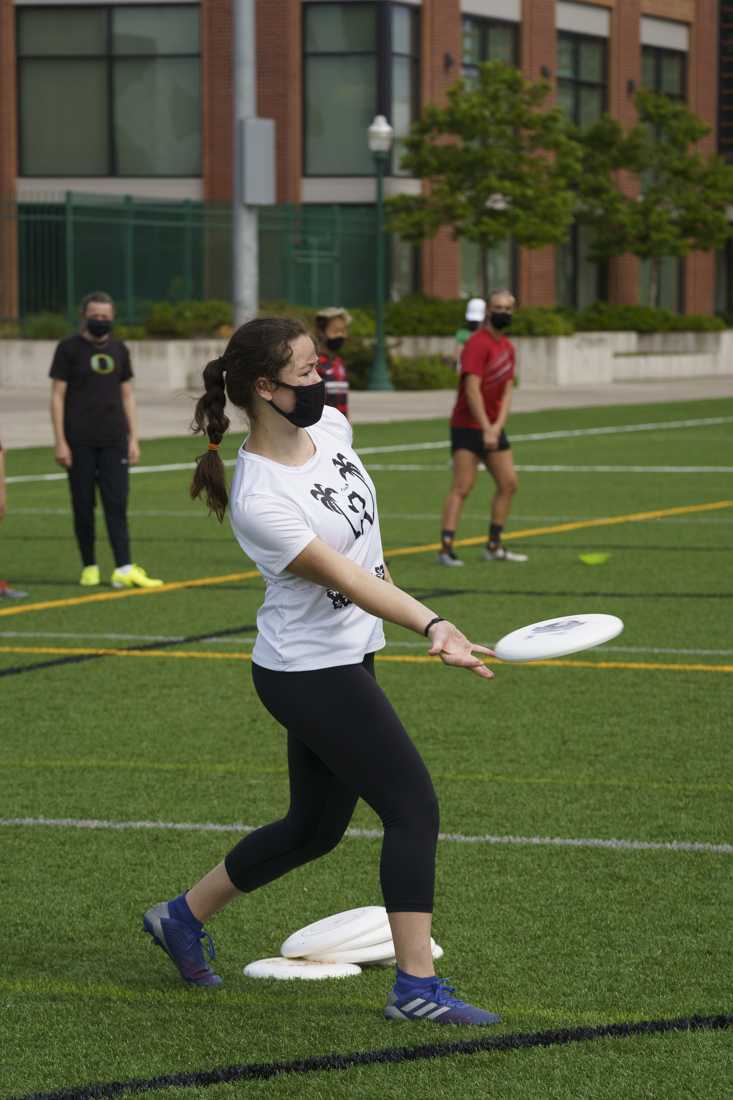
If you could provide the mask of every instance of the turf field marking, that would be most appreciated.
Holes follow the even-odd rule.
[[[203,651],[166,651],[155,649],[124,649],[108,647],[69,647],[0,645],[0,653],[17,654],[56,655],[70,658],[91,656],[136,657],[222,661],[250,661],[252,656],[247,653],[214,653]],[[661,662],[631,662],[553,659],[533,661],[518,667],[524,668],[553,667],[578,668],[600,670],[653,670],[657,671],[733,673],[733,664],[725,665]],[[413,655],[385,655],[377,652],[376,660],[381,662],[404,663],[428,663],[435,664],[441,660],[437,657]],[[498,660],[488,659],[482,662],[487,665],[499,665],[503,668],[515,667]],[[0,669],[0,676],[9,674],[16,669]],[[24,666],[17,671],[29,671],[38,666]]]
[[[0,609],[0,617],[63,607],[76,606],[93,602],[100,602],[167,592],[190,588],[228,583],[260,577],[259,571],[255,569],[243,572],[199,578],[167,583],[155,588],[134,588],[56,600],[52,600]]]
[[[515,464],[517,472],[534,473],[620,473],[655,474],[677,474],[706,473],[725,474],[733,472],[733,466],[642,466],[620,465],[537,465]],[[450,469],[450,462],[439,465],[417,464],[370,464],[369,469],[374,472],[442,472]]]
[[[260,577],[258,569],[245,572],[168,583],[152,589],[132,589],[40,602],[0,609],[0,617],[58,608],[131,597],[159,594],[188,588],[233,582]],[[602,517],[511,532],[512,540],[596,527],[609,526],[729,508],[733,507],[733,501],[724,500],[715,502],[607,517]],[[387,549],[383,551],[386,558],[436,551],[440,549],[440,543],[431,543],[426,545]],[[455,541],[454,546],[476,545],[485,542],[485,535]]]
[[[181,644],[186,640],[184,636],[165,636],[140,634],[52,631],[0,631],[0,638],[9,639],[34,639],[49,638],[110,640],[115,641],[133,641],[157,643]],[[698,656],[714,656],[733,657],[733,649],[678,648],[645,646],[622,646],[604,645],[604,652]],[[211,635],[201,639],[206,644],[235,645],[255,643],[256,638],[255,634],[245,635],[234,634],[230,637]],[[387,648],[397,647],[424,650],[426,642],[386,639]],[[670,593],[671,598],[677,598],[677,593]]]
[[[651,841],[611,838],[576,838],[500,835],[475,835],[456,833],[440,833],[438,839],[443,842],[464,844],[493,845],[543,846],[621,850],[667,851],[732,855],[733,844],[684,841]],[[214,823],[189,823],[177,822],[31,817],[0,818],[0,827],[42,827],[124,831],[182,831],[228,833],[251,833],[260,827],[237,823],[226,824]],[[351,839],[381,839],[384,831],[375,829],[348,828],[345,835]]]
[[[247,761],[216,762],[210,761],[182,762],[164,762],[145,759],[117,759],[67,756],[62,758],[29,757],[25,758],[0,758],[0,766],[7,770],[132,771],[216,775],[288,775],[287,766],[255,766]],[[526,786],[599,787],[651,790],[679,793],[702,793],[713,794],[733,792],[733,783],[685,783],[624,778],[606,779],[590,776],[525,776],[488,772],[446,772],[438,769],[431,772],[434,777],[459,782],[480,782]]]
[[[701,426],[705,427],[733,423],[733,417],[712,417],[662,422],[653,422],[545,432],[512,435],[513,442],[524,442],[576,438],[591,436],[623,434],[631,432],[683,429]],[[360,455],[365,455],[449,448],[448,440],[357,448]],[[196,464],[191,462],[131,467],[129,472],[133,475],[191,470]],[[7,484],[67,480],[67,473],[61,472],[37,475],[17,475],[6,478]],[[226,459],[223,465],[233,466],[236,460]]]
[[[105,1100],[127,1093],[139,1093],[158,1089],[203,1087],[247,1080],[269,1080],[287,1074],[303,1075],[328,1071],[344,1071],[359,1066],[418,1062],[461,1055],[487,1054],[550,1047],[608,1039],[619,1039],[663,1034],[726,1030],[733,1025],[733,1016],[721,1013],[716,1015],[634,1021],[531,1032],[521,1032],[418,1046],[390,1047],[369,1051],[337,1052],[286,1061],[221,1066],[201,1071],[185,1071],[146,1078],[132,1078],[125,1081],[102,1082],[68,1087],[46,1092],[36,1092],[14,1100]]]
[[[555,525],[510,532],[511,540],[566,532],[575,530],[616,525],[631,522],[641,522],[686,514],[725,509],[733,507],[733,501],[725,500],[703,504],[682,506],[665,509],[575,521]],[[424,545],[384,550],[386,558],[440,550],[441,543],[432,543]],[[487,535],[483,535],[455,541],[454,546],[476,545],[485,543]]]

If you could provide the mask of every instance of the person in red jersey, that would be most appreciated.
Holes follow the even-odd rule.
[[[483,326],[468,339],[463,349],[458,395],[450,421],[453,462],[453,483],[444,503],[442,517],[441,548],[437,559],[445,566],[460,566],[464,563],[454,554],[453,543],[463,505],[474,485],[479,464],[483,462],[493,477],[496,487],[492,502],[487,544],[482,553],[486,561],[524,562],[528,557],[507,550],[502,543],[502,534],[518,484],[510,443],[504,429],[509,415],[515,372],[515,349],[503,332],[511,323],[516,300],[507,289],[491,293]]]
[[[325,383],[326,391],[326,405],[334,407],[349,419],[348,406],[349,381],[346,366],[339,353],[348,335],[348,327],[352,319],[348,312],[342,307],[328,307],[318,311],[316,318],[316,331],[318,347],[318,373]]]

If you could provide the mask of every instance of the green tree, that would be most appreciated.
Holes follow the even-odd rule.
[[[578,219],[593,227],[594,239],[589,255],[597,260],[628,253],[650,261],[650,305],[659,306],[661,260],[666,257],[683,257],[695,250],[708,250],[721,247],[732,233],[725,208],[733,201],[733,169],[718,154],[702,154],[696,145],[711,129],[685,106],[661,94],[641,89],[635,96],[639,122],[625,134],[619,122],[606,116],[577,136],[583,149],[579,188]]]
[[[400,195],[388,201],[389,228],[413,243],[433,237],[443,225],[451,228],[454,237],[475,241],[480,248],[483,292],[487,296],[487,255],[492,246],[510,237],[530,250],[563,241],[574,216],[577,195],[572,187],[579,168],[580,148],[570,135],[570,126],[560,109],[542,109],[549,90],[548,84],[527,82],[517,70],[497,61],[481,64],[475,84],[462,78],[448,90],[446,106],[428,105],[406,139],[402,167],[413,176],[429,182],[426,192],[420,195]]]

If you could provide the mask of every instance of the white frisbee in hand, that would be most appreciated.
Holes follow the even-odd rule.
[[[579,613],[533,623],[503,636],[494,648],[497,657],[504,661],[516,663],[555,658],[589,649],[607,642],[622,632],[624,624],[622,620],[614,615],[595,613]]]
[[[391,935],[385,908],[380,906],[367,906],[332,915],[315,922],[295,932],[284,941],[281,947],[281,953],[284,957],[293,958],[304,956],[319,956],[347,946],[353,946],[351,940],[363,945],[368,942],[372,944],[381,943]]]
[[[274,957],[254,961],[243,968],[244,976],[252,978],[273,978],[281,980],[297,979],[304,980],[321,980],[331,978],[341,978],[361,974],[361,967],[352,963],[324,963],[301,959],[289,959],[281,957]]]

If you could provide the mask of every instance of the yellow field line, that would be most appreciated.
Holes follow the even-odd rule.
[[[31,646],[0,646],[0,654],[33,654],[37,655],[138,657],[172,659],[193,659],[219,661],[250,661],[252,655],[248,653],[214,653],[206,651],[118,649],[120,648]],[[635,662],[553,659],[533,661],[519,667],[561,667],[600,670],[646,670],[733,673],[733,665],[650,662]],[[405,663],[422,664],[439,662],[439,657],[408,655],[377,655],[375,660],[386,663]],[[500,665],[505,669],[512,666],[498,660],[490,659],[483,662],[487,665]]]
[[[153,589],[132,589],[40,602],[0,609],[0,617],[126,598],[133,596],[152,595],[201,586],[207,586],[255,578],[260,575],[258,570],[167,583]],[[716,502],[578,521],[511,532],[511,540],[560,533],[583,529],[659,519],[673,516],[733,507],[733,501],[724,500]],[[424,553],[440,549],[440,542],[423,545],[388,549],[384,551],[386,558]],[[476,545],[485,542],[485,535],[458,540],[453,545],[458,546]]]
[[[733,507],[733,501],[724,500],[706,504],[683,506],[666,509],[585,520],[509,532],[506,537],[511,540],[567,532],[575,530],[615,525],[633,522],[641,522],[678,515]],[[392,557],[439,550],[441,543],[431,543],[418,546],[385,550],[385,557]],[[486,535],[455,540],[454,546],[464,546],[480,544],[486,542]]]
[[[0,768],[17,770],[107,770],[205,774],[210,775],[284,776],[288,774],[287,766],[271,767],[256,766],[244,760],[224,763],[208,761],[182,762],[74,757],[57,758],[0,758]],[[488,772],[447,772],[438,768],[431,770],[432,777],[459,782],[480,782],[526,786],[557,786],[626,788],[683,793],[701,792],[708,793],[729,793],[733,791],[733,784],[700,782],[684,783],[668,781],[642,780],[634,778],[605,778],[586,776],[526,776]]]
[[[250,579],[260,576],[257,569],[243,572],[172,582],[150,589],[136,588],[40,602],[0,609],[0,617],[58,608],[76,606],[93,602],[100,602],[168,592],[201,586],[214,585]]]

